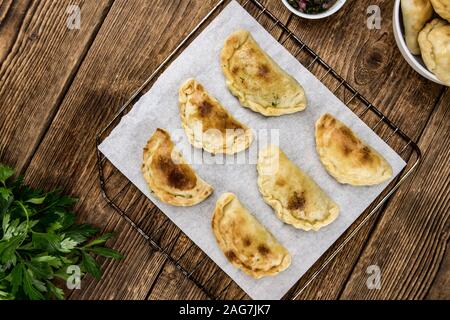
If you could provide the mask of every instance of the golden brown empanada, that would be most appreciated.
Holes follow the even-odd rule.
[[[234,194],[230,193],[224,193],[218,200],[214,212],[212,223],[212,228],[219,246],[229,261],[247,274],[257,279],[266,276],[275,275],[288,268],[291,262],[291,257],[289,253],[274,237],[240,202]]]
[[[169,133],[162,129],[158,128],[154,133],[144,148],[142,170],[144,177],[150,188],[159,199],[166,203],[177,206],[190,206],[195,205],[203,201],[213,192],[213,188],[200,178],[196,174],[192,168],[188,165],[171,140]]]
[[[248,148],[252,141],[253,137],[251,129],[239,122],[214,98],[208,94],[202,85],[194,79],[188,79],[181,87],[179,91],[179,97],[181,121],[190,142],[194,147],[201,148],[213,154],[220,153],[233,154],[239,152]]]
[[[340,183],[358,186],[379,184],[389,179],[392,175],[392,169],[390,165],[379,153],[362,141],[346,126],[331,115],[327,113],[320,117],[316,124],[316,148],[321,161],[328,172]]]
[[[450,24],[443,20],[439,19],[435,19],[428,23],[419,35],[419,42],[424,62],[429,70],[435,74],[437,78],[443,82],[448,86],[450,86]]]
[[[257,166],[258,174],[258,183],[259,189],[264,199],[275,211],[279,219],[286,223],[307,231],[312,229],[317,231],[322,227],[328,225],[336,219],[339,213],[339,206],[331,200],[312,179],[295,164],[276,146],[271,145],[264,149],[259,153]]]
[[[230,90],[240,101],[242,105],[262,114],[266,116],[278,116],[297,112],[305,109],[307,104],[304,90],[300,84],[291,76],[279,67],[259,46],[248,31],[240,30],[230,35],[226,40],[224,47],[221,54],[221,63],[223,72],[226,78],[227,85]]]
[[[416,55],[420,55],[420,50],[418,42],[418,35],[424,26],[431,18],[433,14],[433,9],[431,5],[430,0],[401,0],[401,4],[406,43],[408,47],[412,54]]]
[[[449,23],[450,21],[450,0],[430,0],[433,7],[436,13],[439,15],[444,19],[446,19]]]

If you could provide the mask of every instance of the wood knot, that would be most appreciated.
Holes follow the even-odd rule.
[[[392,63],[395,45],[390,37],[388,37],[384,33],[379,39],[374,42],[368,42],[362,47],[356,59],[356,66],[354,74],[355,80],[357,84],[366,85],[375,81],[380,84],[390,73],[389,71]]]
[[[33,42],[39,39],[39,35],[38,33],[33,31],[34,32],[32,32],[28,35],[28,39]]]

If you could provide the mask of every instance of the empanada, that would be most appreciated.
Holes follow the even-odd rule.
[[[300,84],[291,76],[279,67],[259,46],[248,31],[240,30],[230,35],[226,40],[224,47],[221,54],[221,64],[223,72],[226,78],[227,85],[232,94],[236,96],[244,107],[247,107],[266,116],[278,116],[297,112],[305,109],[307,104],[304,90]]]
[[[430,0],[401,0],[401,7],[402,11],[403,21],[405,32],[405,37],[406,43],[408,47],[412,54],[416,55],[420,55],[420,50],[418,42],[418,35],[426,23],[429,21],[433,14],[433,9],[431,5]]]
[[[212,222],[212,228],[219,246],[229,261],[235,266],[256,279],[266,276],[275,275],[288,268],[291,262],[291,257],[289,253],[274,237],[240,202],[234,194],[230,193],[224,193],[218,200],[214,212]]]
[[[435,74],[437,78],[443,82],[448,86],[450,86],[450,24],[443,20],[439,19],[435,19],[428,23],[419,35],[419,42],[424,62],[429,70]]]
[[[316,148],[321,161],[328,172],[340,183],[358,186],[379,184],[389,179],[392,175],[392,169],[390,165],[380,154],[357,137],[352,130],[331,115],[327,113],[320,117],[316,124],[316,130],[315,134],[316,140]]]
[[[258,173],[258,187],[264,199],[274,210],[279,219],[286,223],[307,231],[312,229],[317,231],[322,227],[328,225],[336,219],[339,213],[339,206],[331,200],[312,179],[295,164],[276,146],[271,145],[259,152],[257,167]]]
[[[220,153],[233,154],[239,152],[248,148],[252,141],[253,137],[251,129],[239,122],[214,98],[208,94],[202,85],[194,79],[188,79],[181,87],[179,91],[179,98],[181,121],[190,142],[194,147],[201,148],[213,154]]]
[[[450,0],[430,0],[433,7],[436,13],[438,14],[443,18],[450,22]]]
[[[190,206],[195,205],[203,201],[213,192],[213,188],[200,178],[186,162],[176,148],[171,140],[169,133],[162,129],[158,128],[154,133],[144,148],[142,170],[144,177],[150,188],[159,199],[166,203],[177,206]]]

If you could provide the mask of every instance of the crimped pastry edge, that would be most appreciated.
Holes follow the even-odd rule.
[[[225,253],[229,249],[226,245],[226,242],[222,236],[220,229],[220,222],[224,215],[224,208],[234,199],[240,200],[232,193],[227,192],[221,195],[216,204],[213,215],[212,222],[212,229],[218,244],[222,252]],[[292,258],[290,254],[284,246],[283,247],[287,253],[283,258],[280,264],[268,270],[261,271],[257,272],[252,270],[248,268],[245,264],[227,260],[236,267],[238,268],[248,275],[249,275],[256,279],[259,279],[266,276],[273,276],[285,270],[290,266]],[[267,228],[263,227],[268,231]],[[277,242],[279,241],[275,239]]]
[[[212,194],[213,188],[196,174],[197,180],[195,188],[189,192],[190,197],[185,196],[180,194],[176,194],[163,188],[154,182],[149,167],[152,163],[153,153],[159,146],[159,141],[156,141],[155,133],[159,130],[161,132],[170,136],[168,132],[162,129],[158,128],[149,140],[143,150],[143,163],[141,167],[141,170],[149,188],[162,202],[176,206],[192,206],[202,202]],[[187,164],[182,156],[180,155],[183,162]]]
[[[386,165],[384,168],[382,175],[370,178],[353,177],[339,170],[339,168],[334,165],[326,154],[326,147],[319,141],[319,137],[317,133],[317,129],[323,118],[327,115],[329,115],[335,118],[334,116],[328,113],[324,113],[316,122],[315,127],[315,135],[316,149],[320,160],[323,165],[328,173],[341,184],[347,184],[355,186],[370,186],[379,184],[384,182],[391,178],[393,173],[391,165],[387,161],[379,152],[366,143],[365,144],[373,153],[377,155],[382,159],[383,159]],[[358,136],[356,137],[361,140]]]
[[[202,149],[212,154],[234,154],[248,149],[253,141],[253,134],[250,128],[233,117],[225,107],[223,107],[229,115],[243,127],[246,135],[240,136],[235,136],[232,146],[215,146],[211,148],[200,141],[196,139],[194,131],[189,127],[186,112],[186,103],[188,102],[190,94],[188,91],[190,86],[200,84],[197,80],[190,78],[183,83],[179,90],[179,103],[181,122],[182,126],[185,131],[191,145],[197,148]],[[205,93],[213,100],[222,106],[219,101],[205,90]],[[241,142],[243,138],[245,143],[239,142],[235,142],[239,139]]]
[[[265,116],[278,116],[290,114],[305,110],[307,106],[307,99],[303,87],[299,84],[302,89],[305,102],[298,107],[288,108],[276,108],[270,107],[266,108],[259,104],[249,100],[248,99],[245,94],[241,93],[237,88],[233,86],[232,75],[228,68],[230,60],[234,54],[251,36],[250,32],[243,30],[238,30],[229,36],[227,39],[232,36],[237,36],[239,40],[239,46],[235,48],[225,45],[221,54],[221,67],[226,79],[227,86],[232,94],[238,98],[242,106],[248,108]],[[289,77],[296,81],[293,77],[280,68],[274,60],[261,49],[260,49],[270,61]]]
[[[257,180],[258,188],[265,202],[273,208],[277,217],[282,221],[293,226],[293,227],[307,231],[313,230],[316,231],[332,223],[339,215],[339,206],[330,199],[328,207],[327,216],[321,220],[310,221],[305,219],[299,219],[293,216],[288,210],[284,208],[280,200],[275,198],[269,194],[264,186],[267,181],[266,177],[262,172],[261,164],[259,157],[273,148],[277,148],[279,152],[283,152],[282,150],[275,146],[270,145],[261,151],[258,157],[257,169],[258,173],[258,178]]]

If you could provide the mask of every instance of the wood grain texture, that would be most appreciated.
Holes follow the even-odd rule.
[[[351,276],[341,297],[345,299],[421,299],[425,297],[442,261],[450,234],[449,231],[450,179],[448,168],[450,161],[450,142],[448,138],[450,134],[450,92],[447,90],[432,116],[419,144],[425,154],[422,166],[406,184],[389,205],[378,223]],[[371,265],[377,265],[381,269],[382,281],[380,290],[369,290],[366,285],[366,268]]]
[[[429,291],[426,296],[426,299],[435,300],[439,299],[440,300],[449,300],[450,294],[450,253],[448,249],[448,241],[444,259],[443,259],[439,270],[437,274]]]
[[[4,61],[9,51],[13,45],[18,35],[18,31],[21,25],[24,21],[25,16],[30,4],[30,1],[18,1],[8,0],[0,2],[0,61]]]
[[[72,298],[144,299],[147,295],[153,279],[162,265],[163,257],[153,253],[138,233],[130,229],[124,220],[117,221],[117,215],[106,204],[100,194],[96,165],[95,136],[107,123],[119,108],[178,43],[203,17],[211,8],[214,1],[153,1],[151,5],[147,2],[136,0],[134,1],[115,1],[112,7],[62,103],[45,137],[39,147],[26,173],[26,181],[34,185],[49,188],[53,186],[62,186],[65,192],[78,196],[81,200],[76,209],[80,220],[92,223],[105,229],[119,231],[119,237],[112,245],[119,248],[127,258],[122,262],[104,261],[101,265],[106,268],[105,281],[97,282],[88,277],[81,283],[84,289],[73,293]],[[145,220],[145,213],[149,208],[149,201],[135,202],[134,197],[138,192],[131,187],[122,197],[124,202],[136,204],[134,210],[142,214],[140,218]],[[148,218],[144,227],[150,228],[153,221]],[[116,181],[117,185],[124,181]]]
[[[0,160],[16,167],[20,173],[29,161],[53,117],[62,98],[88,49],[97,29],[101,25],[111,1],[78,1],[81,11],[81,30],[70,30],[66,25],[68,15],[66,11],[71,1],[6,1],[2,3],[1,12],[2,22],[0,26],[0,103],[2,110],[0,117]]]

